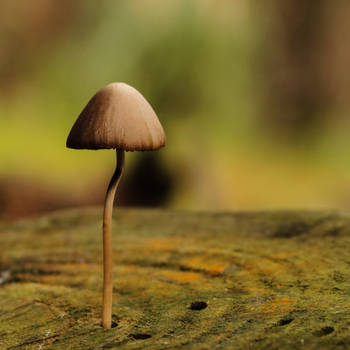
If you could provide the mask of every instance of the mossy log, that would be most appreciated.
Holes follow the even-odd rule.
[[[113,307],[113,328],[107,331],[101,327],[102,280],[101,209],[63,211],[34,219],[0,225],[0,349],[85,349],[263,349],[340,349],[350,347],[350,217],[343,213],[331,212],[195,213],[176,211],[119,209],[114,212],[113,233],[114,274]]]

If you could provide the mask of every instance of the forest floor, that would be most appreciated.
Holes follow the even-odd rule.
[[[350,216],[344,213],[295,211],[231,213],[222,213],[126,209],[119,209],[114,212],[113,234],[114,269],[113,328],[105,331],[100,325],[102,276],[101,208],[89,208],[57,212],[36,218],[9,223],[0,223],[0,349],[24,349],[28,350],[63,349],[189,349],[339,349],[350,347]]]

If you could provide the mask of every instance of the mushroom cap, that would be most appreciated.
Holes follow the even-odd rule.
[[[68,148],[81,149],[117,149],[129,151],[136,151],[155,150],[165,145],[165,134],[156,114],[145,98],[134,88],[124,83],[110,83],[97,92],[88,103],[79,116],[72,128],[68,137],[66,144]]]

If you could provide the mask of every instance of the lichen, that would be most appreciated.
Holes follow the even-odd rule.
[[[154,349],[233,349],[293,349],[302,347],[310,349],[350,348],[348,331],[350,280],[349,260],[350,236],[350,218],[342,213],[296,211],[248,213],[195,213],[155,210],[117,210],[114,215],[113,232],[114,269],[113,306],[113,328],[105,331],[100,324],[102,272],[101,261],[101,209],[90,208],[86,210],[70,210],[20,222],[0,223],[0,349],[137,349],[141,348]]]

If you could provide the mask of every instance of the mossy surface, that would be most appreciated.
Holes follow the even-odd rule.
[[[350,217],[345,214],[333,212],[195,213],[151,210],[115,210],[113,223],[114,279],[113,314],[114,329],[104,330],[100,325],[102,275],[101,209],[92,209],[59,212],[35,219],[0,225],[0,349],[176,349],[340,349],[350,347]]]

